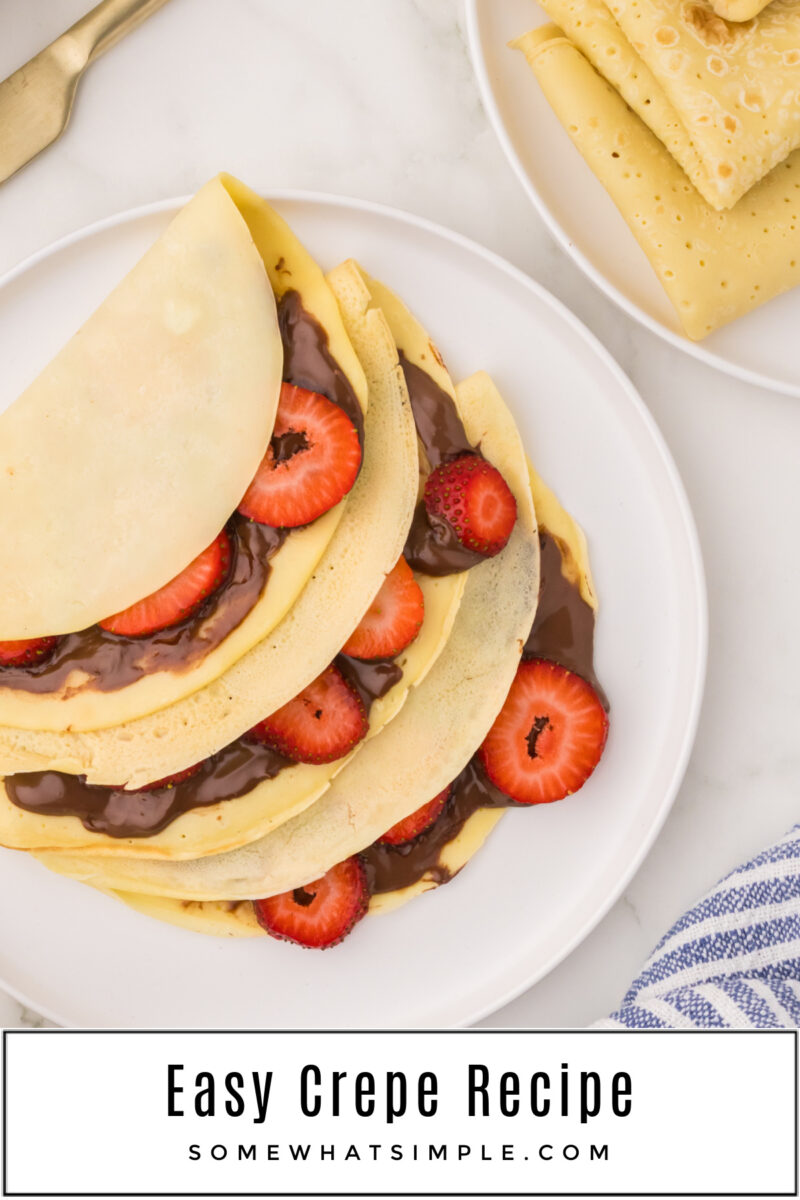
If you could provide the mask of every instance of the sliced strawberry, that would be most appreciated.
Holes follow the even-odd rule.
[[[308,524],[336,505],[351,489],[356,480],[361,463],[362,453],[356,428],[340,407],[318,393],[284,383],[281,391],[272,440],[258,470],[239,507],[240,512],[257,522],[277,527],[295,527]]]
[[[419,632],[424,618],[424,599],[422,591],[405,559],[401,557],[396,565],[388,575],[362,620],[343,648],[343,654],[366,660],[396,656],[412,642]]]
[[[369,891],[366,873],[360,857],[353,856],[335,866],[319,879],[303,887],[265,899],[254,901],[254,910],[259,923],[271,936],[309,948],[324,949],[340,943],[366,913],[369,902]]]
[[[260,722],[251,731],[252,735],[268,744],[285,756],[297,762],[316,764],[332,762],[342,757],[364,738],[368,730],[367,714],[362,700],[335,666],[330,666],[298,695],[281,708]]]
[[[395,824],[383,835],[377,840],[381,843],[395,845],[406,843],[417,837],[431,826],[439,817],[449,797],[451,789],[449,785],[444,790],[409,816]]]
[[[110,632],[129,637],[143,636],[174,625],[196,610],[223,582],[229,570],[231,554],[230,538],[224,530],[214,542],[169,583],[154,593],[121,612],[100,622],[101,627]]]
[[[135,790],[146,791],[150,791],[159,788],[170,788],[194,776],[200,769],[204,763],[200,762],[188,768],[142,786]]]
[[[29,639],[6,641],[0,641],[0,668],[6,666],[27,666],[38,662],[51,652],[58,639],[54,637],[42,637]]]
[[[441,464],[429,475],[424,492],[424,502],[428,512],[445,518],[452,527],[463,546],[486,557],[493,557],[505,546],[512,531],[517,515],[516,501],[500,472],[478,454],[468,454]]]
[[[532,659],[521,663],[502,710],[478,752],[480,760],[490,780],[512,799],[522,804],[546,803],[558,800],[578,790],[591,774],[601,757],[607,737],[608,718],[593,688],[578,675],[548,660]]]

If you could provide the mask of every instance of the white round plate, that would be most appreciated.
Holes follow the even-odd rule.
[[[540,89],[523,55],[508,48],[509,40],[548,20],[543,10],[530,0],[466,0],[467,28],[472,58],[486,111],[510,163],[531,200],[557,241],[594,283],[627,314],[677,348],[722,371],[769,389],[800,397],[800,357],[796,354],[795,333],[800,321],[800,289],[794,289],[697,343],[684,336],[672,307],[648,261],[613,202],[571,142]]]
[[[0,984],[60,1023],[91,1026],[292,1027],[450,1026],[474,1021],[513,998],[557,964],[598,922],[636,870],[665,818],[684,771],[695,731],[705,672],[706,612],[701,558],[693,522],[676,469],[642,401],[608,354],[567,310],[523,274],[480,247],[423,221],[373,205],[323,196],[280,193],[274,201],[321,263],[329,267],[352,255],[406,298],[436,339],[456,379],[483,367],[492,374],[514,411],[531,457],[587,530],[601,603],[597,651],[599,673],[612,700],[611,733],[603,762],[581,793],[559,804],[507,814],[483,851],[454,882],[386,916],[366,919],[341,947],[321,955],[267,939],[219,941],[157,923],[73,881],[54,876],[26,855],[0,850]],[[4,365],[0,406],[16,394],[159,234],[180,202],[175,200],[115,217],[70,237],[25,262],[0,284],[0,360]]]

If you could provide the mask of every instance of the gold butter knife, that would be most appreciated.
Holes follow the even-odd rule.
[[[7,179],[57,139],[66,128],[78,83],[88,65],[163,5],[167,0],[103,0],[99,4],[31,60],[0,84],[0,184]]]

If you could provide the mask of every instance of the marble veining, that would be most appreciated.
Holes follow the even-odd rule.
[[[800,643],[795,633],[800,571],[795,547],[800,518],[797,472],[800,404],[714,372],[636,326],[592,286],[555,245],[507,166],[480,104],[468,56],[460,0],[231,0],[173,0],[88,72],[81,87],[70,127],[62,141],[0,189],[0,271],[56,238],[105,215],[164,196],[192,191],[222,166],[259,186],[320,189],[378,200],[431,218],[479,240],[530,273],[569,305],[609,348],[643,394],[673,451],[694,509],[706,561],[710,602],[709,677],[697,743],[679,798],[658,840],[624,896],[580,947],[542,982],[485,1024],[583,1026],[612,1010],[667,925],[725,871],[799,820]],[[0,78],[11,72],[81,14],[90,0],[3,0]],[[40,1019],[0,994],[0,1025],[34,1024]]]

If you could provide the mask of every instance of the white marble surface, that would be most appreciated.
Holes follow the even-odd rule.
[[[694,509],[705,556],[710,598],[710,655],[707,691],[695,751],[677,803],[657,843],[624,896],[590,937],[546,979],[486,1024],[583,1026],[610,1010],[667,924],[725,870],[800,819],[800,642],[797,630],[800,404],[727,378],[678,353],[635,325],[594,289],[555,246],[511,174],[482,110],[468,57],[460,0],[174,0],[91,69],[81,87],[71,125],[62,141],[0,189],[0,271],[68,231],[120,209],[191,190],[224,166],[257,186],[320,189],[387,202],[434,219],[481,241],[530,273],[569,305],[611,350],[643,394],[674,452]],[[87,9],[87,0],[0,0],[0,79],[12,71]],[[0,1026],[38,1021],[0,992]]]

